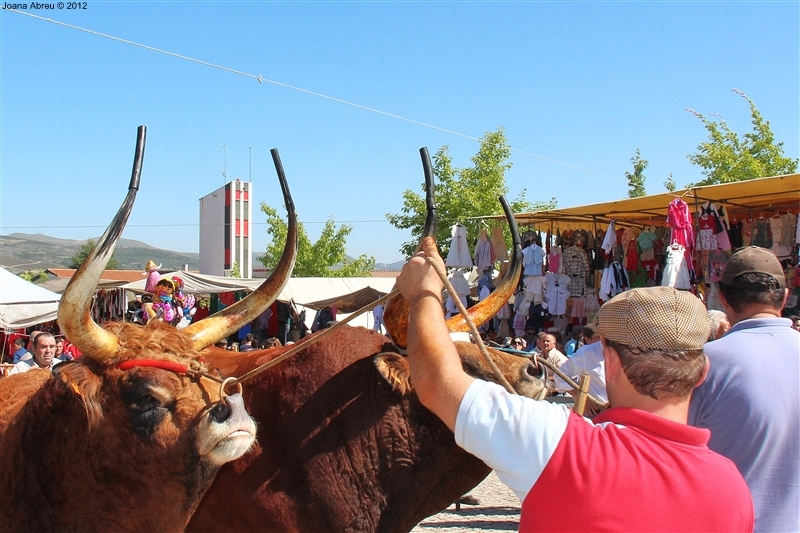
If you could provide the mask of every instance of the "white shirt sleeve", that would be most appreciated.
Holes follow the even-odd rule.
[[[482,460],[497,472],[499,479],[512,489],[522,502],[549,461],[566,429],[570,411],[561,405],[510,394],[499,385],[476,379],[468,389],[461,401],[455,425],[455,438],[458,445]]]

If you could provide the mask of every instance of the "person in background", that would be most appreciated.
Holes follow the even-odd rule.
[[[571,333],[571,339],[565,343],[565,355],[568,357],[572,356],[579,347],[578,345],[581,337],[581,330],[574,328]]]
[[[710,328],[703,304],[691,294],[666,287],[632,289],[615,296],[598,311],[597,321],[603,344],[607,390],[612,407],[589,421],[560,404],[537,401],[510,393],[497,384],[476,379],[466,373],[441,313],[442,282],[426,258],[445,268],[432,237],[424,238],[422,250],[404,266],[396,285],[409,303],[408,359],[412,381],[420,402],[439,417],[454,432],[456,444],[485,462],[522,500],[520,531],[751,531],[753,524],[753,505],[745,482],[733,463],[706,447],[710,432],[685,425],[692,388],[702,381],[709,366],[702,350]]]
[[[63,361],[55,358],[56,344],[55,338],[51,333],[45,332],[40,332],[37,336],[33,338],[33,358],[19,361],[9,372],[9,376],[14,374],[23,373],[35,369],[51,369],[56,365]]]
[[[552,364],[559,367],[567,361],[567,357],[555,347],[557,342],[555,335],[548,333],[544,335],[543,347],[539,356],[548,360]]]
[[[600,335],[597,330],[596,324],[590,324],[582,328],[583,342],[584,345],[588,345],[593,344],[600,341]]]
[[[725,313],[719,310],[708,310],[708,316],[711,323],[710,335],[708,340],[712,341],[720,338],[729,330],[731,326]]]
[[[14,345],[15,351],[14,351],[12,360],[13,364],[17,364],[22,360],[32,358],[32,354],[25,348],[26,341],[21,337],[14,340]]]
[[[719,285],[720,301],[732,326],[725,336],[704,346],[710,362],[710,370],[706,380],[694,391],[689,412],[689,424],[711,430],[710,448],[731,459],[745,478],[755,502],[755,531],[800,531],[800,395],[797,388],[800,381],[800,333],[792,328],[792,321],[780,316],[788,294],[784,272],[776,256],[768,249],[753,246],[740,249],[726,262]]]
[[[519,337],[515,337],[510,341],[509,347],[515,350],[520,351],[525,351],[526,343],[524,339]]]
[[[56,338],[56,344],[55,353],[54,357],[62,361],[68,361],[73,359],[73,356],[68,352],[64,352],[64,338]]]
[[[242,343],[239,348],[240,352],[252,351],[257,349],[255,337],[252,333],[247,333]]]
[[[265,348],[269,349],[270,348],[281,347],[282,345],[281,341],[276,337],[271,337],[266,341]],[[291,343],[287,342],[287,346]],[[290,344],[294,344],[293,342]]]
[[[605,365],[602,344],[599,340],[599,334],[594,333],[594,326],[585,326],[582,331],[584,338],[589,341],[576,351],[559,369],[577,383],[583,373],[587,373],[590,379],[588,393],[602,402],[608,402],[605,380]],[[577,399],[577,392],[557,375],[554,375],[554,382],[556,389],[560,392],[568,394]],[[598,408],[590,402],[586,402],[585,415],[594,416],[599,412]],[[596,341],[592,341],[592,337],[597,337]]]
[[[794,330],[800,331],[800,316],[793,315],[791,318],[792,322],[792,326]]]

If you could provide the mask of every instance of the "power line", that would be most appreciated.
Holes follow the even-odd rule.
[[[475,141],[480,142],[479,138],[427,123],[352,102],[331,96],[265,78],[261,75],[255,75],[154,47],[59,21],[15,9],[4,8],[5,10],[62,26],[144,49],[231,73],[253,79],[261,83],[267,83],[357,108],[363,110],[396,119],[464,138]],[[577,170],[622,182],[626,182],[626,180],[529,152],[510,147],[511,151]]]

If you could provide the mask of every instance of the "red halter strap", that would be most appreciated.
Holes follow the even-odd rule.
[[[131,360],[122,362],[118,365],[121,370],[127,370],[136,367],[150,367],[157,368],[174,372],[178,374],[187,374],[188,365],[164,360],[148,360]]]

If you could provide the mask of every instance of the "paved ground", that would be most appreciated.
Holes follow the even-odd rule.
[[[413,529],[411,533],[466,533],[478,531],[484,533],[505,533],[518,530],[520,514],[520,502],[513,492],[500,482],[495,473],[491,472],[489,476],[469,494],[479,499],[479,506],[462,505],[460,511],[456,511],[454,505],[436,515],[425,519]]]

